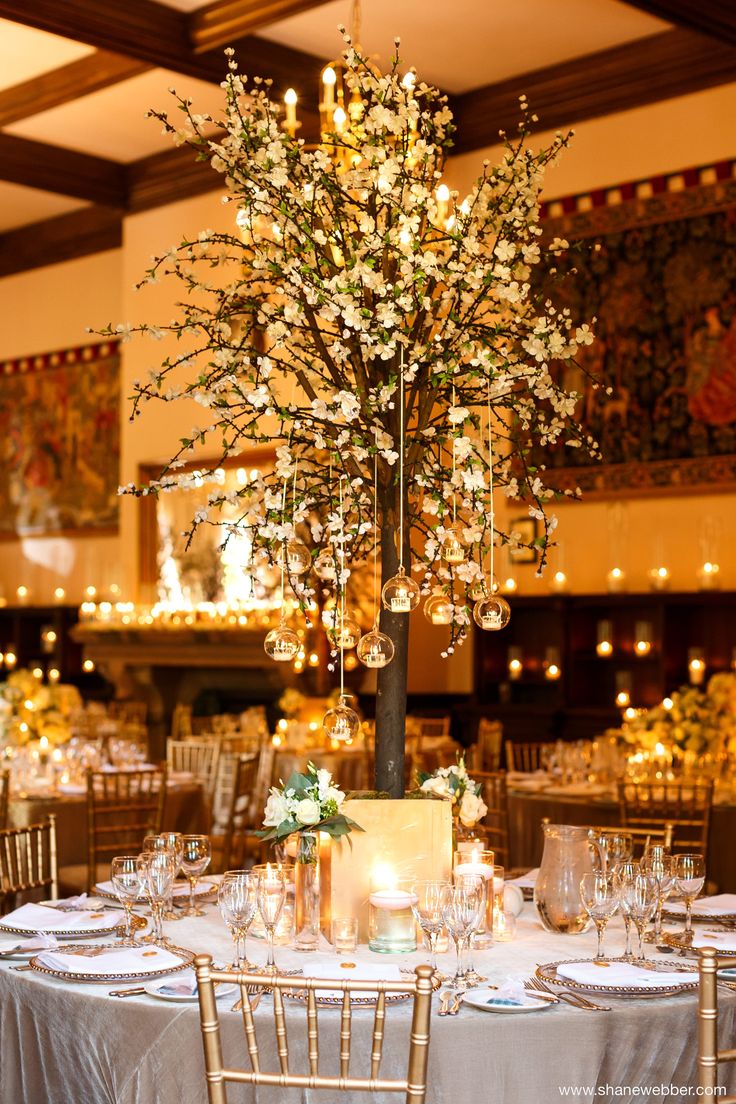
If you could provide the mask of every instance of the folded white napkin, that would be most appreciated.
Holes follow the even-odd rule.
[[[539,871],[539,868],[535,868],[516,878],[507,880],[507,885],[530,889],[534,888]]]
[[[533,1005],[538,1006],[543,1002],[535,998],[525,990],[523,980],[516,977],[508,977],[491,996],[495,1003],[520,1006]]]
[[[182,964],[181,959],[164,948],[148,945],[139,947],[120,947],[92,956],[70,953],[46,951],[38,956],[39,962],[48,968],[65,972],[80,973],[91,975],[155,973],[175,969]]]
[[[111,928],[113,921],[109,912],[96,912],[92,910],[77,910],[69,912],[38,904],[27,903],[2,918],[2,923],[5,927],[17,930],[30,930],[38,932],[73,931],[87,932]]]
[[[348,966],[349,959],[344,964],[333,959],[317,959],[309,962],[304,974],[317,979],[344,979],[398,981],[402,980],[400,971],[398,966],[387,963],[377,964],[357,962]],[[343,995],[339,990],[325,990],[318,990],[318,995],[322,997],[339,998]],[[377,998],[377,991],[364,991],[354,995],[363,998]]]
[[[736,894],[723,894],[700,898],[693,903],[692,916],[708,916],[732,914],[736,916]],[[668,912],[684,916],[686,912],[685,904],[679,900],[671,903],[667,903],[666,908]]]
[[[597,986],[647,988],[653,986],[666,986],[698,981],[698,972],[655,971],[629,963],[610,963],[605,967],[597,965],[592,961],[557,965],[557,976],[585,985],[593,984]]]
[[[695,932],[692,944],[693,948],[708,947],[714,947],[720,951],[736,952],[736,932],[732,932],[724,931],[723,933],[708,929],[702,929]]]
[[[42,932],[38,932],[34,936],[12,943],[12,949],[22,951],[50,950],[60,947],[58,941],[53,935],[49,935]],[[0,952],[6,953],[11,950],[11,946],[0,945]]]

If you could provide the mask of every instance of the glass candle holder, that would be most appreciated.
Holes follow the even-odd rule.
[[[345,918],[334,918],[331,922],[331,940],[336,954],[350,954],[356,952],[358,937],[358,920],[351,917]]]
[[[483,921],[476,931],[474,943],[480,950],[492,944],[492,911],[493,893],[492,889],[495,873],[499,868],[494,865],[494,854],[493,850],[480,848],[476,841],[462,841],[453,857],[453,877],[456,882],[464,876],[482,876],[486,881],[485,907]]]
[[[416,951],[416,924],[411,905],[417,901],[406,883],[398,883],[396,887],[373,890],[369,897],[368,945],[370,950],[385,954],[408,953]]]

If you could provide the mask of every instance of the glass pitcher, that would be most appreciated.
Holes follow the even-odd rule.
[[[544,928],[550,932],[570,934],[578,934],[586,930],[590,921],[581,899],[580,882],[584,874],[592,872],[594,868],[593,855],[595,844],[588,839],[588,828],[579,826],[544,824],[544,851],[534,891],[534,902]]]

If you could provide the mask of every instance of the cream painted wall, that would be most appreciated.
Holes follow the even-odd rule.
[[[0,279],[0,360],[87,344],[96,340],[86,332],[86,326],[97,326],[119,319],[121,308],[121,252],[116,250]],[[85,585],[105,587],[120,580],[120,556],[117,536],[81,538],[35,538],[0,542],[0,595],[12,603],[17,587],[22,584],[30,588],[30,601],[36,604],[50,603],[55,587],[64,587],[71,602],[80,602]]]
[[[231,214],[214,193],[127,218],[122,249],[0,280],[0,359],[56,349],[89,341],[84,327],[112,320],[168,320],[172,315],[173,291],[165,282],[136,294],[131,287],[142,274],[152,254],[176,242],[184,232],[230,225]],[[647,570],[662,557],[673,574],[673,588],[695,588],[702,530],[715,518],[721,526],[718,557],[725,586],[736,587],[736,558],[729,554],[736,543],[736,496],[710,495],[631,500],[616,522],[608,504],[588,501],[559,508],[561,553],[552,553],[551,568],[563,565],[575,592],[604,590],[606,572],[616,554],[627,573],[631,589],[644,589]],[[736,84],[578,125],[574,146],[549,173],[547,193],[550,198],[736,156]],[[133,597],[137,586],[137,509],[134,500],[122,501],[120,537],[0,543],[0,592],[10,597],[21,582],[32,588],[34,600],[48,601],[56,585],[64,585],[75,602],[88,582],[104,588],[115,580]],[[123,347],[122,483],[136,478],[139,463],[164,460],[193,424],[204,424],[204,412],[199,406],[152,404],[134,425],[127,421],[132,380],[143,376],[164,356],[164,345],[135,340]],[[415,616],[412,627],[411,689],[416,692],[468,691],[471,687],[472,651],[468,644],[447,662],[436,658],[444,645],[444,634]],[[485,156],[493,157],[497,149],[455,157],[448,166],[447,181],[462,192],[468,188]],[[534,567],[516,567],[521,593],[545,592],[550,582],[534,579]],[[610,534],[624,521],[620,553]]]

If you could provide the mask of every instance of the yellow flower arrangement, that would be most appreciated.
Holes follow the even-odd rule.
[[[29,670],[20,669],[11,673],[5,682],[0,685],[0,745],[11,744],[21,746],[45,737],[51,747],[65,743],[71,736],[69,723],[72,713],[81,707],[81,699],[78,691],[74,686],[66,684],[46,685]]]

